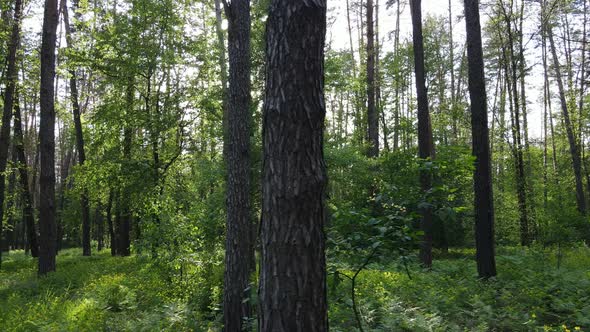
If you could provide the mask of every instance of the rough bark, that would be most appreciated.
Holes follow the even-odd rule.
[[[267,24],[266,87],[263,127],[264,164],[263,169],[263,203],[261,233],[261,260],[259,297],[260,303],[259,327],[261,331],[278,331],[300,332],[328,331],[327,317],[325,242],[325,202],[327,178],[323,153],[323,137],[325,113],[324,96],[324,50],[326,27],[326,0],[291,1],[287,0],[272,0]]]
[[[250,275],[253,269],[251,264],[254,260],[254,249],[252,235],[252,222],[250,191],[250,140],[251,126],[250,37],[250,0],[232,0],[230,4],[224,3],[228,25],[229,81],[227,118],[225,122],[227,126],[226,145],[227,194],[226,203],[227,212],[226,221],[226,240],[224,290],[224,331],[237,331],[248,330],[251,316],[250,289]]]
[[[421,0],[410,0],[412,18],[415,71],[415,78],[418,107],[418,134],[419,158],[426,160],[434,157],[432,133],[428,106],[427,91],[425,80],[425,74],[424,51],[422,29]],[[430,267],[432,264],[432,240],[433,214],[432,209],[428,204],[424,204],[422,211],[421,229],[424,233],[420,247],[420,260],[425,267]],[[424,197],[426,197],[432,186],[431,171],[423,169],[420,172],[420,182]]]
[[[494,215],[492,185],[491,156],[489,137],[486,89],[479,12],[479,0],[464,0],[465,10],[467,41],[468,67],[468,84],[471,106],[471,114],[473,149],[473,154],[475,158],[474,187],[475,230],[476,244],[476,256],[478,272],[481,278],[488,278],[496,275],[494,240]]]
[[[56,269],[55,261],[56,251],[55,192],[55,139],[54,135],[55,129],[54,87],[55,69],[56,30],[58,23],[58,5],[57,0],[45,0],[41,52],[41,73],[40,96],[40,125],[39,129],[40,143],[40,239],[40,251],[38,265],[38,274],[43,275]]]

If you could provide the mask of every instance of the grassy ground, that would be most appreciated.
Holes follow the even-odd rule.
[[[359,276],[357,296],[364,331],[590,331],[590,250],[584,246],[563,252],[557,269],[557,252],[546,250],[501,249],[498,253],[499,278],[486,282],[477,281],[471,250],[453,251],[444,258],[435,261],[433,271],[427,273],[411,266],[411,279],[396,267],[371,266]],[[203,297],[219,299],[220,273],[205,273],[200,270],[199,275],[214,276],[216,282],[206,284],[194,278],[181,284],[163,265],[157,265],[144,257],[113,258],[106,252],[90,257],[82,257],[79,250],[72,249],[61,252],[58,258],[58,271],[45,278],[36,278],[36,261],[19,252],[12,252],[6,256],[0,271],[0,331],[219,331],[219,311],[209,304],[203,304]],[[356,331],[357,324],[351,309],[350,282],[344,278],[335,278],[333,274],[328,277],[330,304],[330,325],[332,331]],[[341,265],[341,272],[346,273],[347,268]]]

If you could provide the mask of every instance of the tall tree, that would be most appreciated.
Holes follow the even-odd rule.
[[[572,165],[575,177],[576,195],[577,208],[580,213],[584,215],[586,214],[586,203],[582,180],[581,167],[581,158],[579,145],[576,140],[571,121],[566,98],[566,94],[563,82],[559,60],[556,49],[553,33],[553,29],[549,24],[546,30],[548,36],[550,48],[552,55],[556,79],[558,85],[559,97],[570,150],[570,154],[572,159]]]
[[[368,141],[370,145],[367,154],[370,157],[377,157],[379,154],[379,116],[376,104],[375,63],[375,51],[374,14],[373,16],[374,9],[373,0],[366,0],[367,47],[366,75],[367,81],[367,99]]]
[[[418,133],[419,157],[424,160],[430,159],[434,158],[434,151],[430,118],[428,106],[428,101],[425,77],[424,51],[422,29],[421,0],[410,0],[413,31],[414,59],[415,65],[416,87],[418,107]],[[433,213],[430,204],[424,204],[422,211],[422,215],[421,228],[424,233],[420,249],[420,260],[424,266],[429,267],[432,265],[432,233]],[[420,174],[420,182],[424,197],[426,197],[432,186],[431,171],[422,167]]]
[[[475,198],[474,202],[475,216],[476,257],[479,276],[483,278],[488,278],[496,275],[494,244],[494,215],[492,185],[491,158],[489,135],[486,91],[479,10],[479,0],[464,0],[467,41],[468,69],[468,83],[471,105],[471,116],[473,153],[475,157],[474,188]]]
[[[4,94],[4,101],[2,119],[2,124],[0,130],[0,253],[2,250],[2,231],[5,183],[5,174],[8,158],[8,153],[10,141],[10,124],[12,116],[15,90],[18,79],[18,75],[16,61],[17,50],[20,43],[20,29],[22,14],[22,0],[15,0],[14,19],[7,57],[6,86]],[[0,264],[1,262],[1,252],[0,254]]]
[[[41,52],[40,112],[40,125],[39,129],[40,149],[40,239],[40,251],[38,265],[38,274],[43,275],[56,269],[55,259],[56,255],[55,188],[55,118],[54,93],[56,34],[59,13],[57,0],[45,0]]]
[[[33,200],[29,184],[29,175],[27,163],[24,146],[24,137],[22,127],[22,122],[20,105],[18,95],[15,95],[14,110],[14,139],[15,151],[17,155],[19,175],[22,190],[23,212],[23,219],[27,234],[27,238],[30,248],[32,257],[38,257],[39,251],[34,215]]]
[[[77,76],[76,68],[70,67],[69,73],[70,77],[70,97],[72,105],[72,110],[75,129],[76,144],[79,166],[83,166],[85,162],[86,158],[83,133],[81,122],[81,113],[79,99]],[[82,238],[83,256],[91,256],[90,229],[90,210],[87,190],[84,188],[81,193],[80,200],[82,212]],[[73,30],[70,24],[68,9],[67,0],[61,0],[61,7],[63,15],[66,39],[66,44],[68,48],[73,48]],[[77,10],[74,5],[73,10]]]
[[[250,275],[253,268],[254,254],[252,234],[250,188],[250,135],[251,129],[250,35],[250,0],[233,0],[229,3],[224,1],[225,12],[228,22],[229,78],[228,108],[226,112],[227,118],[224,122],[227,126],[226,143],[227,196],[226,239],[224,289],[224,326],[226,331],[241,331],[247,329],[251,315],[250,294]]]
[[[266,89],[263,126],[264,165],[263,170],[263,201],[261,235],[261,258],[259,300],[260,304],[259,327],[261,331],[327,331],[326,269],[325,252],[325,202],[327,179],[323,151],[323,137],[325,113],[324,96],[324,50],[326,27],[326,0],[308,0],[302,1],[272,0],[267,23],[266,58]]]

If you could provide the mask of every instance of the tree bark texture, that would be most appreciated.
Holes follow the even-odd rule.
[[[40,144],[40,239],[40,252],[38,264],[38,274],[43,275],[56,269],[55,259],[56,255],[56,231],[55,212],[56,208],[55,203],[55,139],[54,135],[55,131],[54,85],[56,56],[55,52],[56,46],[56,31],[58,23],[58,5],[57,0],[45,0],[41,50],[40,112],[40,126],[39,130]]]
[[[464,0],[467,38],[468,70],[468,82],[471,105],[471,113],[473,154],[475,158],[474,187],[476,254],[478,273],[481,278],[488,278],[496,275],[494,240],[494,216],[492,183],[491,160],[488,121],[484,66],[479,13],[479,0]]]
[[[327,178],[323,152],[323,139],[325,112],[324,95],[324,51],[326,27],[326,0],[272,0],[270,7],[270,12],[267,23],[266,86],[263,127],[264,164],[263,169],[263,204],[261,234],[261,249],[259,329],[266,332],[302,332],[327,331],[326,269],[325,252],[325,202]]]
[[[224,325],[225,331],[240,331],[248,329],[249,320],[251,316],[250,289],[250,280],[254,251],[252,235],[252,222],[250,191],[250,146],[251,120],[250,43],[250,0],[232,0],[230,4],[224,3],[228,22],[229,79],[228,101],[226,114],[227,134],[226,149],[227,191],[226,242],[224,288]]]
[[[419,158],[424,159],[432,159],[434,155],[432,133],[428,106],[427,91],[425,80],[425,73],[424,52],[422,30],[421,0],[410,0],[412,18],[414,54],[416,85],[418,108],[418,132]],[[424,266],[429,267],[432,265],[432,242],[433,214],[432,210],[429,206],[425,206],[422,210],[422,214],[421,229],[424,233],[420,247],[420,260]],[[420,182],[424,197],[426,197],[432,186],[431,171],[423,168],[420,172]]]

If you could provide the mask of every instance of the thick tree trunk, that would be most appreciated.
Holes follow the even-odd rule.
[[[421,0],[411,0],[410,4],[412,16],[414,55],[417,99],[418,105],[418,134],[419,158],[426,160],[434,157],[432,133],[428,107],[427,90],[425,80],[424,49],[423,44],[422,29]],[[420,260],[425,267],[430,267],[432,264],[432,241],[433,213],[431,207],[426,207],[421,210],[422,215],[421,228],[424,233],[421,243],[420,250]],[[420,170],[420,181],[423,194],[425,199],[432,186],[431,170]]]
[[[464,0],[466,25],[469,78],[469,89],[471,105],[471,114],[473,149],[473,154],[475,158],[474,186],[475,202],[475,221],[476,253],[478,271],[480,278],[488,278],[496,275],[494,240],[494,213],[492,187],[491,156],[489,141],[487,102],[481,34],[481,30],[479,14],[479,0]]]
[[[224,3],[228,25],[229,75],[228,108],[226,112],[227,117],[226,122],[228,131],[226,137],[227,200],[226,241],[224,287],[224,331],[240,331],[249,329],[251,313],[250,292],[250,275],[253,270],[254,250],[252,235],[252,220],[250,190],[250,140],[251,126],[250,37],[250,0],[232,0],[230,4]]]
[[[40,116],[40,192],[40,251],[38,265],[38,274],[43,275],[56,269],[55,259],[56,253],[55,190],[55,118],[54,95],[56,32],[59,14],[57,0],[45,0],[41,53]]]
[[[74,121],[76,141],[76,146],[78,154],[78,162],[80,166],[83,166],[85,162],[85,151],[83,133],[81,122],[81,113],[78,95],[77,74],[75,69],[70,69],[70,97],[72,104],[73,119]],[[85,188],[81,192],[80,200],[82,212],[82,238],[83,256],[91,256],[90,225],[90,212],[87,189]],[[61,5],[64,21],[67,48],[72,48],[73,38],[72,34],[72,29],[70,25],[67,0],[61,0]],[[76,9],[74,5],[73,9]]]
[[[367,99],[368,141],[370,145],[367,152],[367,157],[377,157],[379,154],[379,115],[376,107],[375,92],[375,49],[374,22],[373,13],[374,11],[373,0],[366,0],[366,4],[367,44],[367,60],[366,64],[367,86]]]
[[[554,69],[556,74],[556,78],[558,85],[560,101],[569,144],[575,178],[576,190],[576,198],[578,211],[584,216],[586,213],[586,203],[583,186],[581,170],[581,159],[579,146],[576,141],[571,122],[561,73],[560,65],[553,37],[552,27],[548,25],[547,30],[551,51],[553,58]]]
[[[259,329],[266,332],[301,332],[328,331],[327,317],[325,241],[325,203],[327,178],[323,153],[323,138],[325,111],[324,98],[324,48],[326,28],[326,0],[293,1],[289,0],[272,0],[267,23],[266,90],[263,127],[264,131],[263,204],[261,234],[260,304]]]

